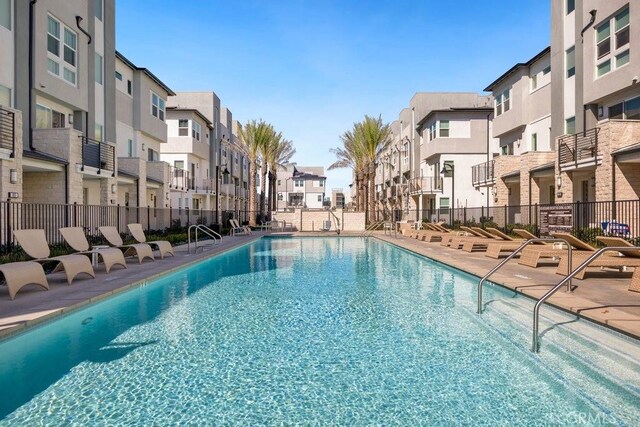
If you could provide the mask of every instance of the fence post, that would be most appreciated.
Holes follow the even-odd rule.
[[[120,226],[120,222],[121,224],[120,217],[120,204],[116,205],[116,221],[117,227],[119,230]]]
[[[508,221],[507,215],[508,217],[508,208],[506,204],[504,206],[504,223],[503,232],[505,232],[506,234]]]
[[[6,252],[10,252],[12,246],[11,233],[12,228],[11,219],[11,199],[9,198],[7,199],[6,212],[6,240],[8,251]]]
[[[463,209],[463,219],[466,226],[467,224],[467,209],[466,205]]]
[[[150,230],[150,209],[151,209],[149,205],[147,207],[147,231],[149,234]]]
[[[187,215],[187,227],[191,226],[190,225],[190,210],[188,206],[184,208],[186,209],[185,210]]]

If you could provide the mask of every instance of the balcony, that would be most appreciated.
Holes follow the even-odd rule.
[[[436,194],[442,192],[441,180],[437,177],[420,177],[418,178],[413,178],[408,181],[409,189],[409,193],[413,195],[418,194]]]
[[[601,156],[598,150],[598,135],[601,128],[594,128],[571,135],[567,135],[563,136],[558,139],[558,161],[560,170],[569,170],[596,165],[602,162]]]
[[[10,156],[12,159],[15,155],[15,113],[0,106],[0,148],[10,150]]]
[[[209,178],[196,178],[192,180],[194,185],[190,188],[194,189],[196,193],[210,193],[215,190],[214,183],[213,179]]]
[[[189,171],[171,166],[170,167],[170,188],[184,191],[188,191],[189,189],[193,188],[193,183],[190,177]]]
[[[89,138],[84,136],[80,136],[82,147],[82,161],[81,170],[85,172],[85,167],[91,167],[97,169],[97,174],[101,174],[104,169],[113,176],[115,175],[115,147],[107,143]]]
[[[472,166],[472,184],[474,187],[489,186],[495,184],[495,178],[494,171],[495,161],[491,160],[477,165]]]

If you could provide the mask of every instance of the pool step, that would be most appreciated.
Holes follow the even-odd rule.
[[[640,390],[637,385],[640,381],[640,364],[622,353],[611,345],[620,345],[625,348],[629,344],[626,337],[609,337],[612,344],[604,344],[561,326],[552,331],[559,333],[548,334],[543,338],[544,345],[539,357],[545,361],[545,366],[554,366],[553,375],[564,382],[573,384],[575,389],[582,390],[583,397],[602,410],[623,397],[631,405],[640,400]],[[507,340],[519,346],[523,342],[529,345],[530,341],[531,314],[522,310],[524,306],[509,299],[492,304],[494,308],[489,316],[485,319],[488,326],[502,331]],[[553,324],[545,316],[542,323],[545,329]],[[574,345],[569,349],[565,348],[568,341]],[[598,336],[605,331],[595,331]],[[591,328],[598,328],[598,326],[586,325]],[[596,400],[588,396],[598,396]],[[564,315],[565,321],[568,315]]]

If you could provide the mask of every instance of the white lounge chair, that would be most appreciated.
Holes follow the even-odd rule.
[[[125,245],[120,235],[115,227],[111,226],[103,226],[98,229],[110,245],[120,249],[125,257],[130,256],[137,256],[140,265],[145,258],[149,258],[155,261],[152,249],[150,245],[146,243],[140,243]]]
[[[103,248],[97,248],[91,249],[83,230],[81,227],[66,227],[59,230],[66,242],[79,254],[95,256],[104,263],[107,274],[114,265],[119,265],[127,268],[125,259],[122,251],[116,248],[107,247]]]
[[[175,256],[172,246],[169,241],[146,241],[146,237],[141,224],[128,224],[128,228],[133,237],[137,242],[141,244],[145,243],[153,247],[157,247],[162,260],[166,254],[170,254],[171,256]]]
[[[237,220],[233,219],[229,219],[232,228],[231,231],[232,235],[246,235],[251,234],[251,229],[247,226],[240,226]]]
[[[69,285],[78,274],[84,273],[95,279],[95,273],[91,264],[89,257],[82,255],[66,255],[50,258],[50,250],[46,238],[45,233],[43,229],[26,229],[24,230],[14,230],[14,236],[26,254],[35,259],[36,262],[43,264],[54,263],[55,266],[52,272],[64,271]]]

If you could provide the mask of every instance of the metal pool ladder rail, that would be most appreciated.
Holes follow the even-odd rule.
[[[525,247],[533,243],[537,243],[542,242],[546,243],[553,242],[561,242],[568,246],[568,271],[571,271],[572,265],[572,247],[565,239],[557,238],[537,238],[535,239],[530,239],[526,241],[513,252],[482,277],[478,285],[477,308],[477,313],[481,315],[483,311],[482,306],[483,301],[482,292],[484,282],[494,273],[510,260],[520,253]],[[570,280],[567,285],[567,291],[571,290]]]
[[[361,232],[360,237],[364,237],[371,234],[379,226],[385,222],[383,221],[378,221],[373,223],[368,226]]]
[[[214,245],[218,243],[218,239],[222,241],[222,236],[210,228],[202,224],[193,224],[188,229],[188,253],[190,253],[191,243],[191,230],[194,229],[195,231],[194,236],[195,234],[195,249],[194,253],[197,253],[198,247],[198,229],[213,239]]]
[[[539,311],[543,303],[565,284],[570,282],[573,277],[586,267],[594,260],[602,255],[603,253],[612,251],[621,252],[628,252],[640,250],[640,247],[630,246],[626,246],[622,247],[606,247],[598,250],[590,256],[574,270],[571,272],[571,264],[569,264],[569,269],[570,273],[537,301],[534,307],[533,316],[533,329],[532,352],[539,352]]]

